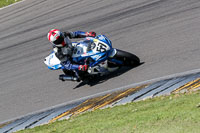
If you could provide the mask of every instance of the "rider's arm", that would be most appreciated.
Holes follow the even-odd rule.
[[[71,40],[73,38],[78,38],[91,37],[95,37],[96,35],[96,33],[94,32],[89,32],[77,31],[73,32],[69,31],[65,31],[67,32],[64,32],[64,36],[68,36]]]
[[[68,70],[78,70],[78,67],[79,65],[72,64],[71,61],[67,60],[69,61],[62,62],[63,67]]]
[[[65,69],[70,70],[75,70],[86,71],[88,66],[86,65],[82,65],[72,64],[70,60],[67,61],[62,63],[61,63]]]

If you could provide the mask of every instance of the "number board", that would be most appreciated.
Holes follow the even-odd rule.
[[[107,44],[103,42],[98,40],[99,39],[95,39],[93,40],[94,42],[92,45],[91,49],[92,49],[94,53],[98,53],[101,52],[99,53],[105,52],[109,50],[110,50],[109,44],[108,46]]]

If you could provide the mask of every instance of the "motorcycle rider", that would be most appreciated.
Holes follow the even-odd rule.
[[[80,31],[70,32],[72,31],[61,32],[61,31],[57,29],[53,29],[49,31],[47,36],[48,40],[52,43],[53,47],[53,51],[54,50],[56,55],[59,60],[61,60],[61,63],[65,69],[70,70],[76,70],[83,71],[87,71],[88,67],[88,65],[81,65],[72,63],[72,59],[71,57],[73,52],[74,46],[75,48],[76,43],[72,43],[70,40],[70,39],[77,38],[94,37],[96,36],[96,33],[94,32],[86,32]]]

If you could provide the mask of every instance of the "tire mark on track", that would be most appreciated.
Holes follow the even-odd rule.
[[[132,8],[135,6],[132,6],[132,5],[126,8],[130,10],[121,11],[123,10],[120,10],[114,11],[110,13],[109,12],[106,16],[104,15],[99,17],[99,16],[96,17],[91,20],[89,19],[85,22],[83,23],[81,22],[74,25],[70,25],[64,28],[67,28],[65,29],[83,28],[87,26],[87,27],[92,24],[94,27],[98,27],[98,25],[103,25],[105,22],[108,23],[112,21],[114,20],[112,19],[118,18],[117,20],[123,19],[120,17],[127,15],[129,15],[125,17],[133,16],[132,15],[132,13],[134,13],[138,10],[143,10],[143,7],[144,8],[148,8],[158,4],[161,4],[160,1],[154,1],[150,3],[149,2],[147,3],[145,2],[141,4],[140,3],[138,8]],[[41,25],[35,26],[32,27],[22,31],[16,32],[13,33],[6,36],[0,37],[1,40],[3,40],[6,38],[12,37],[13,35],[17,34],[21,34],[25,32],[32,31],[36,29],[38,29],[47,25],[61,21],[68,20],[66,19],[71,19],[77,17],[77,18],[84,15],[85,14],[93,13],[94,12],[98,12],[101,10],[111,7],[115,5],[116,6],[122,3],[120,2],[118,2],[114,4],[109,4],[103,7],[99,7],[91,10],[74,15],[73,15],[53,21]],[[11,27],[6,29],[7,30],[16,26],[16,25]],[[17,25],[24,24],[24,21],[23,23],[17,24]],[[31,22],[34,19],[30,19]],[[151,8],[147,10],[147,11],[152,9]],[[47,15],[48,13],[48,12],[44,14]],[[138,14],[140,13],[142,12],[138,12]],[[76,3],[75,1],[74,5]],[[29,21],[28,19],[27,23]],[[138,6],[137,4],[136,6]],[[66,7],[68,7],[67,5]],[[142,11],[144,12],[146,11]],[[144,9],[145,10],[147,9]],[[77,26],[78,25],[80,26]]]
[[[123,30],[122,32],[125,30],[130,29],[132,27],[146,25],[148,24],[151,25],[151,26],[157,24],[155,23],[160,23],[162,22],[159,22],[163,20],[163,22],[165,18],[168,19],[170,19],[168,18],[174,16],[174,17],[178,15],[183,14],[187,12],[189,12],[193,10],[196,10],[200,8],[200,6],[195,6],[197,7],[190,8],[183,10],[177,11],[179,12],[174,12],[162,15],[158,17],[154,18],[139,22],[135,23],[134,23],[130,25],[121,26],[120,28],[114,30],[110,30],[110,32],[119,31]],[[116,34],[112,34],[112,36],[119,35],[117,34],[121,34],[121,32],[117,32]],[[185,18],[185,20],[188,20],[188,18]]]
[[[105,15],[99,16],[95,18],[89,19],[87,21],[75,24],[70,26],[72,29],[78,28],[82,29],[89,26],[93,29],[93,28],[108,24],[112,23],[116,21],[117,23],[117,21],[132,17],[133,16],[140,15],[146,12],[157,10],[157,8],[162,8],[161,6],[162,4],[167,1],[160,0],[158,1],[154,1],[150,3],[145,3],[147,2],[135,6],[135,7],[131,5],[124,10],[119,10],[109,13]],[[172,11],[173,11],[170,7],[164,11],[163,12],[159,12],[159,14],[154,17],[154,18],[139,22],[136,21],[136,23],[131,23],[131,25],[127,26],[126,24],[124,27],[120,26],[119,30],[126,28],[131,28],[129,27],[137,26],[142,24],[151,23],[155,21],[156,22],[159,20],[172,16],[174,16],[178,14],[185,13],[185,12],[198,9],[200,7],[199,3],[195,2],[188,4],[189,3],[184,3],[188,6],[190,5],[192,6],[186,9],[180,9],[179,11],[171,12]],[[153,15],[149,13],[149,17]],[[178,7],[172,7],[173,9]],[[69,28],[67,25],[66,29]],[[180,7],[183,6],[182,3]],[[170,13],[165,13],[165,12],[169,12]],[[149,18],[148,16],[147,18]],[[111,30],[110,32],[112,32]]]
[[[57,12],[58,12],[64,8],[70,7],[71,6],[77,4],[77,2],[81,2],[83,0],[78,0],[80,1],[76,1],[72,3],[59,7],[52,10],[46,12],[37,16],[27,20],[20,23],[18,23],[7,28],[1,30],[8,30],[20,25],[24,25],[24,23],[27,23],[32,21],[38,18],[42,18],[43,16],[48,15],[54,12],[54,13]],[[2,23],[8,21],[10,20],[5,20],[6,21],[2,21]],[[17,17],[21,16],[19,15],[17,16],[15,17]],[[9,19],[11,20],[13,19]]]
[[[34,6],[42,4],[46,1],[48,0],[41,0],[43,1],[38,1],[40,2],[36,1],[30,5],[27,6],[19,9],[20,10],[15,10],[12,12],[5,13],[2,15],[0,15],[1,16],[0,19],[1,20],[1,18],[4,18],[4,19],[2,19],[4,21],[0,21],[0,24],[1,23],[6,22],[13,19],[12,17],[7,19],[6,20],[5,17],[10,17],[8,16],[14,15],[18,13],[23,12],[15,17],[19,17],[19,16],[23,15],[25,10],[31,8],[32,7],[36,7]]]

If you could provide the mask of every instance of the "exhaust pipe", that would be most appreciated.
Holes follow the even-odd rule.
[[[81,81],[76,77],[66,75],[59,75],[59,80],[64,81]]]

